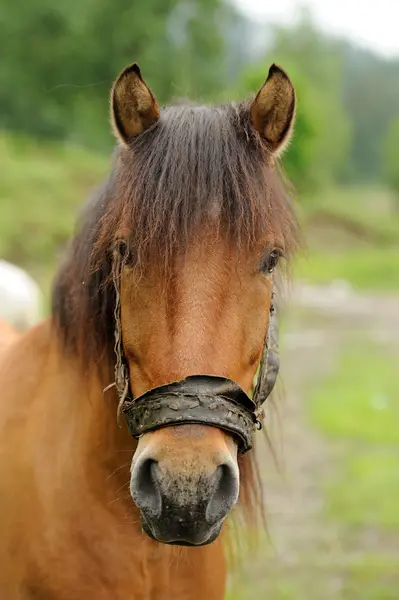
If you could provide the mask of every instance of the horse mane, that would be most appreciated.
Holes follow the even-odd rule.
[[[231,240],[237,250],[248,248],[268,230],[278,231],[284,240],[287,256],[291,255],[298,245],[298,228],[287,189],[266,145],[251,126],[248,102],[210,107],[187,104],[165,108],[157,122],[133,141],[128,149],[120,148],[115,153],[110,176],[89,200],[79,219],[79,226],[57,275],[53,289],[52,311],[54,324],[64,350],[76,354],[82,367],[113,365],[115,293],[112,278],[112,252],[118,237],[123,233],[130,254],[139,266],[155,260],[163,267],[166,281],[171,274],[174,257],[185,250],[210,217],[218,222],[218,229]],[[246,515],[251,522],[262,505],[253,454],[243,456],[241,496]]]

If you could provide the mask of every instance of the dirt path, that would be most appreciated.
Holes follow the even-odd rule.
[[[285,333],[282,340],[281,372],[285,390],[285,399],[279,410],[280,427],[269,410],[269,430],[279,458],[279,469],[274,468],[270,452],[263,446],[259,448],[267,507],[270,539],[264,541],[261,557],[246,561],[234,584],[233,600],[269,599],[274,600],[318,600],[347,598],[361,600],[360,596],[344,595],[342,567],[348,560],[348,552],[356,556],[361,550],[355,543],[351,545],[344,539],[339,525],[326,522],[323,510],[324,497],[320,485],[324,475],[337,459],[330,445],[308,423],[304,403],[310,390],[322,382],[334,368],[341,351],[357,333],[383,345],[399,347],[399,299],[394,297],[358,296],[342,284],[330,287],[320,288],[302,287],[292,291],[290,303],[285,312]],[[385,552],[390,541],[384,540]],[[399,549],[392,543],[392,552]],[[380,599],[395,597],[380,595]]]

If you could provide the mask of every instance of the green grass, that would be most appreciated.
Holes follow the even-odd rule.
[[[294,269],[295,276],[304,281],[315,284],[326,284],[332,280],[348,280],[357,290],[374,290],[399,291],[399,247],[381,247],[356,248],[342,251],[330,249],[320,250],[313,250],[300,256],[296,262]]]
[[[399,222],[399,211],[393,208],[398,205],[398,200],[394,198],[392,194],[384,188],[374,185],[367,186],[350,186],[342,188],[329,188],[313,197],[303,198],[305,222],[320,212],[343,218],[348,223],[352,222],[364,227],[365,235],[375,236],[385,243],[398,244]]]
[[[365,526],[378,527],[388,531],[399,528],[399,448],[395,450],[357,450],[353,456],[348,455],[338,474],[332,477],[332,481],[326,483],[326,508],[330,517],[339,519],[340,523],[352,526]]]
[[[399,398],[398,357],[384,355],[366,341],[362,346],[358,345],[341,355],[336,371],[310,396],[309,411],[311,422],[325,435],[340,444],[335,471],[328,466],[328,476],[324,482],[326,498],[326,510],[328,517],[348,526],[371,526],[386,529],[399,528]]]
[[[73,231],[78,208],[82,206],[91,190],[100,183],[107,172],[109,161],[105,158],[76,147],[66,145],[41,143],[3,133],[0,137],[0,255],[28,269],[41,283],[51,276],[62,249]]]
[[[323,384],[322,388],[314,392],[310,399],[309,411],[313,422],[327,436],[358,442],[388,444],[399,444],[399,390],[398,361],[391,356],[386,357],[380,353],[374,352],[370,342],[366,341],[363,347],[359,346],[342,355],[336,371]]]
[[[356,248],[349,250],[335,252],[331,250],[314,250],[300,256],[295,265],[294,270],[295,276],[304,281],[315,284],[326,284],[333,280],[348,280],[357,290],[368,290],[373,289],[378,290],[399,291],[399,248],[373,248]]]
[[[347,574],[343,587],[341,596],[343,600],[359,599],[366,600],[397,600],[398,596],[399,582],[399,560],[387,555],[364,554],[361,558],[354,561],[348,565]]]
[[[329,189],[313,198],[305,198],[301,221],[304,225],[308,251],[300,255],[294,270],[295,276],[310,283],[323,284],[335,279],[347,280],[356,288],[360,290],[374,289],[392,291],[399,291],[399,211],[394,211],[395,201],[386,190],[371,186],[355,187]],[[320,215],[324,216],[320,222]]]
[[[353,557],[340,555],[338,559],[328,554],[319,553],[298,564],[286,565],[264,561],[263,576],[256,581],[241,581],[233,581],[225,600],[354,600],[397,600],[399,585],[399,565],[397,560],[388,555],[375,554],[367,552],[360,557]]]

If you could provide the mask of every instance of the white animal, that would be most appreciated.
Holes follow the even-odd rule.
[[[43,300],[41,291],[37,283],[21,268],[4,260],[0,260],[0,318],[8,322],[19,330],[25,330],[37,323],[41,319],[42,304]]]

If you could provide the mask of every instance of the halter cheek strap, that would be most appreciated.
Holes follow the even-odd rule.
[[[115,386],[118,396],[117,423],[121,428],[121,417],[123,404],[128,397],[130,388],[128,367],[123,348],[121,318],[120,291],[120,280],[122,268],[122,259],[119,250],[115,249],[113,254],[112,273],[115,295],[114,322],[114,351],[116,359],[114,370],[114,381],[103,390],[104,393]]]
[[[256,406],[260,408],[270,395],[275,385],[277,378],[280,364],[278,346],[278,322],[276,309],[274,301],[274,294],[273,292],[269,312],[269,318],[266,336],[263,348],[258,377],[255,387],[253,396],[253,400]]]

